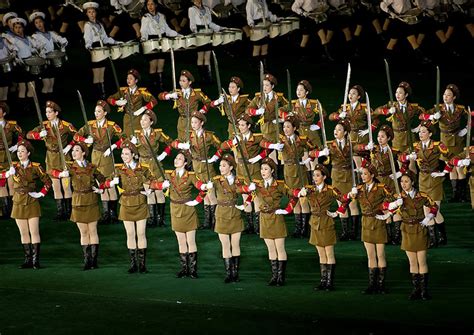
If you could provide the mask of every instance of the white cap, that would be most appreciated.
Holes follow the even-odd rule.
[[[89,8],[93,8],[95,9],[99,8],[99,4],[96,2],[87,2],[83,4],[83,9],[86,10]]]
[[[18,23],[23,24],[24,27],[26,27],[27,23],[25,19],[17,17],[16,17],[12,19],[11,23],[14,24]]]
[[[33,12],[29,17],[29,21],[32,22],[37,18],[39,17],[43,19],[44,21],[45,17],[45,14],[43,12],[37,11],[38,12]]]
[[[17,13],[13,12],[9,12],[7,13],[3,16],[2,21],[3,25],[5,26],[7,25],[7,21],[12,18],[18,17]]]

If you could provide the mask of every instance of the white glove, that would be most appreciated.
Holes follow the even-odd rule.
[[[203,191],[206,190],[212,189],[213,187],[213,183],[210,181],[206,183],[201,185],[200,189]]]
[[[66,155],[67,155],[70,150],[71,150],[72,146],[69,144],[64,148],[63,149],[63,154]]]
[[[308,164],[311,160],[311,158],[309,157],[299,163],[300,165],[304,165]]]
[[[116,105],[120,107],[121,107],[127,104],[127,100],[125,98],[121,98],[115,102]]]
[[[436,113],[429,116],[429,120],[439,120],[441,118],[441,114],[439,111],[437,112]]]
[[[92,186],[92,189],[94,193],[99,194],[101,194],[105,191],[102,189],[98,188],[94,186]]]
[[[224,97],[222,94],[218,99],[214,101],[214,105],[216,105],[214,106],[222,104],[224,101]]]
[[[391,114],[395,114],[396,112],[396,107],[393,106],[389,108],[389,113]]]
[[[256,188],[255,182],[254,184],[253,182],[249,184],[248,188],[250,191],[254,191]]]
[[[142,114],[144,111],[145,113],[146,108],[147,107],[143,106],[141,107],[133,113],[134,116],[138,116]]]
[[[46,137],[48,133],[46,129],[42,129],[39,134],[41,138],[42,138]]]
[[[44,194],[40,192],[29,192],[28,194],[33,198],[39,199],[38,198],[44,197]]]
[[[258,155],[254,157],[249,159],[249,161],[248,159],[249,163],[254,164],[261,160],[263,158],[259,155]]]
[[[69,177],[69,171],[67,170],[63,170],[65,171],[60,172],[58,176],[60,178],[65,178]]]
[[[265,108],[261,107],[262,108],[258,108],[256,111],[256,115],[263,115],[265,111]]]
[[[277,209],[275,212],[276,215],[286,215],[289,213],[284,209]]]
[[[307,196],[307,192],[306,188],[303,187],[299,192],[298,191],[297,197],[305,197]]]
[[[269,145],[269,149],[278,150],[276,151],[281,151],[283,149],[284,145],[284,143],[277,143],[273,144],[273,143]]]
[[[327,209],[326,213],[329,217],[334,218],[335,218],[339,215],[338,214],[337,212],[332,212],[328,210]]]
[[[417,154],[414,152],[410,153],[412,154],[407,155],[407,158],[410,160],[416,160],[417,158]]]
[[[167,157],[167,153],[166,152],[162,152],[158,157],[157,155],[157,160],[160,162],[166,158]]]
[[[466,135],[467,133],[467,127],[462,129],[458,132],[458,136],[462,137]]]
[[[350,195],[354,196],[358,194],[358,190],[357,187],[353,187],[351,190]]]
[[[112,144],[111,147],[106,150],[103,155],[105,157],[107,157],[111,155],[112,151],[116,149],[117,147],[117,145],[116,144]]]
[[[457,162],[457,167],[459,167],[470,166],[471,162],[471,160],[469,159],[462,159]]]
[[[137,145],[138,141],[137,137],[132,135],[131,139],[130,140],[131,143],[135,145]]]
[[[170,187],[170,183],[169,180],[164,180],[162,184],[162,189],[166,189]]]
[[[17,151],[18,145],[15,145],[11,146],[8,150],[10,151],[8,152],[13,152]]]
[[[119,179],[118,177],[114,177],[110,182],[111,183],[109,183],[111,187],[119,184]]]
[[[428,213],[430,214],[427,214],[423,220],[421,221],[421,225],[425,227],[428,226],[429,226],[429,222],[433,219],[434,215],[432,213]]]
[[[178,143],[178,149],[185,150],[189,150],[190,146],[189,142],[184,142],[186,143]]]
[[[403,204],[403,200],[402,199],[398,199],[394,201],[389,203],[389,205],[388,209],[390,210],[394,210],[401,206]]]
[[[232,143],[234,146],[238,144],[237,143],[239,142],[239,139],[236,137],[235,136],[232,140]]]
[[[369,129],[364,129],[366,130],[360,130],[358,131],[358,135],[359,137],[363,137],[367,135],[369,133]]]
[[[199,111],[201,114],[206,114],[206,110],[205,110],[201,108]]]
[[[324,149],[319,151],[318,156],[318,158],[324,156],[329,156],[330,152],[328,148],[326,146]]]
[[[244,205],[235,205],[235,208],[239,209],[240,211],[244,210]]]
[[[165,99],[167,100],[174,99],[172,100],[177,100],[178,98],[178,92],[172,92],[174,93],[169,93],[165,95]]]
[[[213,155],[210,159],[207,160],[207,163],[211,164],[217,161],[219,158],[217,155]]]
[[[316,124],[311,124],[310,127],[310,131],[316,131],[322,129]]]
[[[193,207],[199,204],[200,203],[196,200],[191,200],[193,201],[189,201],[184,204],[191,207]]]
[[[154,191],[150,189],[146,189],[142,191],[140,191],[140,194],[147,196],[149,195]]]
[[[420,127],[421,126],[418,126],[412,129],[411,130],[412,133],[419,133]]]
[[[395,173],[395,179],[399,179],[401,177],[402,173],[399,171]],[[389,175],[389,179],[390,177],[393,181],[394,179],[393,173]]]
[[[432,172],[431,175],[431,177],[435,178],[439,177],[443,177],[445,176],[445,172]]]
[[[374,215],[376,216],[374,217],[378,220],[380,220],[384,221],[388,219],[390,217],[391,213],[388,213],[384,214],[379,215],[381,214]]]
[[[339,113],[339,117],[340,119],[344,119],[347,115],[347,112],[345,111],[343,111]]]
[[[307,17],[311,14],[310,13],[306,11],[302,11],[301,15],[305,17]]]
[[[370,151],[374,148],[374,144],[373,142],[369,142],[364,148],[366,148],[364,149]],[[360,137],[360,133],[359,131],[359,135]]]
[[[12,166],[6,171],[5,176],[6,178],[10,178],[9,177],[16,174],[16,171],[14,167]]]
[[[94,141],[93,137],[92,136],[88,136],[84,141],[84,143],[88,144],[92,144]]]

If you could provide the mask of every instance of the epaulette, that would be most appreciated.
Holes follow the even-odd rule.
[[[316,99],[309,99],[308,101],[313,104],[317,104],[318,102],[318,100]]]
[[[261,96],[261,92],[256,92],[255,95],[256,98],[257,96],[260,97]]]
[[[62,120],[63,125],[68,126],[69,126],[71,125],[72,124],[66,121]]]
[[[171,174],[174,170],[165,170],[166,175],[167,174]]]
[[[220,175],[216,175],[218,176],[215,176],[211,179],[218,181],[224,180],[223,179],[224,177]]]
[[[305,135],[301,135],[298,137],[302,140],[306,140],[309,138]]]
[[[138,90],[142,92],[144,91],[147,91],[147,88],[143,87],[138,88]]]
[[[360,106],[364,108],[368,105],[365,103],[360,103]]]
[[[435,146],[439,146],[440,145],[440,141],[433,141],[433,143]]]
[[[122,163],[116,163],[115,166],[117,168],[121,168],[125,165]]]
[[[420,196],[424,197],[428,197],[428,194],[424,192],[420,191],[419,192]]]
[[[199,88],[194,88],[192,89],[196,92],[201,92],[201,89]]]
[[[147,163],[140,163],[141,167],[143,167],[149,169],[150,167],[151,166]]]
[[[284,96],[284,93],[280,92],[276,92],[277,96],[282,97]]]
[[[32,165],[35,167],[41,166],[41,164],[37,162],[32,162]]]
[[[88,125],[95,125],[96,123],[96,121],[94,120],[89,120],[88,123]]]
[[[329,145],[333,144],[334,142],[334,140],[328,140],[327,143]]]
[[[296,101],[297,103],[299,99],[292,99],[291,102],[292,104],[296,104]]]
[[[17,121],[11,120],[10,121],[9,119],[8,124],[15,125],[17,124]]]
[[[465,106],[463,105],[456,105],[456,110],[460,109],[463,110],[465,109]]]
[[[264,182],[263,180],[256,180],[254,181],[255,185],[256,185],[260,187],[263,186]]]
[[[135,129],[134,132],[134,133],[139,134],[140,134],[141,130],[139,130]]]
[[[244,95],[240,95],[240,97],[247,98],[248,98],[249,95],[247,94],[242,94]]]
[[[364,186],[363,184],[359,184],[358,186],[357,184],[357,189],[360,190],[362,190]]]
[[[43,125],[47,125],[49,121],[43,121]]]
[[[410,103],[410,105],[414,107],[418,107],[420,105],[417,103]]]
[[[187,171],[188,175],[195,175],[195,172],[193,171]]]
[[[116,123],[113,121],[109,121],[108,119],[107,124],[107,125],[114,126]]]
[[[326,185],[329,190],[333,190],[336,188],[334,186],[330,185]]]
[[[285,184],[286,185],[284,180],[277,180],[277,184]]]

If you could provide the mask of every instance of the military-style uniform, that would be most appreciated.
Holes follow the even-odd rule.
[[[119,201],[120,205],[119,220],[126,221],[138,221],[147,219],[149,215],[146,196],[139,192],[144,191],[143,183],[147,183],[152,182],[152,175],[149,166],[137,162],[135,169],[131,169],[125,164],[116,164],[116,175],[120,178],[121,186],[124,191],[122,193]]]
[[[14,162],[13,165],[16,171],[15,175],[13,178],[14,184],[13,207],[11,215],[12,219],[29,219],[41,216],[41,208],[38,199],[32,197],[27,193],[36,191],[36,181],[39,180],[44,184],[40,192],[46,195],[46,194],[51,187],[51,180],[39,163],[31,162],[25,167],[19,162]]]
[[[316,246],[323,247],[330,246],[336,244],[336,235],[335,224],[333,218],[328,216],[327,213],[335,199],[341,202],[345,202],[340,191],[336,188],[330,185],[324,184],[321,189],[321,191],[319,191],[317,186],[314,185],[306,186],[307,192],[307,197],[311,210],[311,216],[309,224],[310,224],[311,228],[309,243]]]
[[[232,96],[228,95],[226,96],[228,100],[231,107],[232,112],[234,119],[235,120],[239,119],[243,114],[245,114],[250,101],[247,94],[243,94],[245,95],[237,95],[235,99]],[[232,138],[234,135],[234,131],[232,123],[232,118],[228,117],[229,124],[228,127],[229,138]],[[218,107],[222,107],[225,108],[225,104],[222,104]]]
[[[311,131],[310,126],[314,124],[316,125],[319,122],[316,122],[316,116],[318,115],[319,120],[319,103],[317,99],[306,99],[305,104],[299,99],[291,100],[291,104],[289,104],[283,109],[288,113],[292,113],[297,116],[300,122],[299,126],[298,131],[300,135],[305,136],[316,146],[321,147],[322,143],[321,138],[318,131]],[[326,114],[323,108],[323,116],[327,115]]]
[[[134,116],[133,113],[139,109],[144,106],[148,109],[151,110],[157,105],[157,101],[152,95],[146,88],[136,88],[132,94],[129,87],[121,87],[119,91],[108,98],[107,101],[109,104],[115,106],[118,99],[123,98],[127,100],[127,104],[123,106],[118,108],[118,112],[124,112],[123,121],[124,132],[127,136],[131,136],[133,132],[130,128],[133,123],[133,130],[137,130],[141,129],[140,120],[140,116]]]
[[[97,187],[96,181],[100,182],[100,187],[104,189],[104,183],[106,179],[95,165],[84,160],[85,166],[80,165],[77,161],[67,163],[73,189],[72,200],[72,211],[70,220],[74,222],[85,223],[95,222],[99,220],[100,216],[100,212],[98,204],[98,195],[94,193],[92,188],[93,186]],[[53,176],[59,179],[59,174],[62,170],[53,170]]]
[[[280,203],[283,196],[288,196],[290,200],[286,209],[290,213],[297,201],[294,197],[291,190],[286,186],[284,181],[273,179],[270,187],[266,188],[264,180],[255,181],[256,187],[255,193],[261,203],[258,210],[260,213],[260,237],[263,239],[270,239],[285,238],[287,235],[287,229],[283,215],[279,215],[275,214],[275,211],[280,208]]]
[[[57,134],[57,130],[54,129],[50,121],[44,121],[42,126],[38,126],[27,133],[27,138],[33,140],[44,140],[47,149],[46,156],[46,170],[50,174],[52,170],[63,170],[63,167],[61,163]],[[59,130],[62,146],[64,148],[69,144],[74,144],[67,142],[69,138],[73,138],[77,131],[75,127],[70,123],[60,119],[58,119],[57,128]],[[43,128],[47,131],[47,136],[42,139],[39,134]],[[66,162],[70,157],[69,153],[65,157]]]
[[[249,180],[244,166],[244,161],[240,152],[237,147],[233,145],[233,141],[232,139],[222,142],[221,147],[223,150],[227,150],[235,148],[237,155],[236,161],[237,165],[237,178],[244,180],[247,185],[253,180],[261,178],[260,171],[260,162],[253,163],[248,162],[249,159],[260,155],[263,160],[267,155],[267,150],[262,150],[259,143],[264,139],[262,134],[251,133],[246,136],[238,135],[249,171],[252,180]]]
[[[177,109],[179,116],[177,124],[178,139],[181,141],[187,141],[186,135],[187,121],[187,115],[191,119],[191,114],[195,111],[202,110],[206,113],[212,101],[198,88],[191,88],[188,97],[186,98],[182,90],[175,90],[179,94],[179,98],[174,103],[173,109]],[[163,92],[159,94],[159,100],[166,100],[165,97],[169,92]],[[189,132],[193,131],[190,126]]]
[[[395,186],[394,181],[390,176],[392,172],[389,153],[390,147],[389,149],[388,144],[385,148],[378,145],[373,148],[370,154],[370,161],[372,165],[376,168],[377,172],[377,177],[378,181],[382,183],[388,187],[392,190],[395,190]],[[396,161],[398,152],[393,149],[392,154]],[[399,164],[395,164],[396,169]]]
[[[199,191],[203,183],[196,177],[195,173],[184,170],[182,176],[175,170],[168,170],[165,172],[167,180],[170,182],[170,205],[171,227],[173,231],[184,233],[195,230],[197,229],[199,222],[197,212],[195,207],[185,205],[186,202],[194,200],[201,202],[204,196],[201,192],[195,200],[192,196],[192,191],[195,186]],[[155,182],[150,184],[152,189],[161,189],[161,187]]]
[[[429,245],[428,229],[420,224],[425,217],[424,211],[424,207],[428,207],[433,215],[436,215],[438,207],[434,201],[424,192],[419,192],[415,190],[415,193],[413,198],[404,191],[401,192],[403,203],[399,210],[402,220],[401,230],[402,236],[401,249],[410,252],[415,252],[427,250]]]
[[[314,146],[306,136],[298,136],[294,134],[292,139],[284,135],[280,134],[280,141],[279,142],[284,144],[283,150],[281,152],[281,158],[284,165],[284,178],[286,186],[292,189],[308,184],[308,180],[305,166],[300,165],[301,160],[305,153],[314,148]],[[260,144],[263,148],[268,148],[271,142],[264,139]]]
[[[150,128],[151,130],[147,137],[149,142],[151,146],[151,151],[148,143],[145,138],[145,133],[143,129],[135,130],[135,137],[139,140],[136,146],[139,152],[140,158],[140,162],[150,166],[153,176],[159,179],[162,178],[156,165],[151,152],[152,151],[155,155],[159,154],[159,150],[160,142],[165,144],[167,146],[164,150],[168,156],[171,152],[171,138],[163,132],[162,128],[154,129]],[[159,162],[162,168],[163,169],[161,162]]]
[[[114,170],[112,154],[107,157],[104,157],[104,153],[110,146],[109,141],[107,135],[107,131],[112,142],[115,138],[119,138],[118,148],[122,137],[122,130],[117,123],[105,119],[104,122],[99,125],[97,121],[95,120],[88,121],[88,126],[90,130],[91,134],[89,134],[86,126],[82,127],[74,136],[74,141],[83,142],[89,135],[92,136],[94,141],[92,147],[91,160],[101,174],[108,178],[113,174]]]
[[[244,231],[244,225],[241,216],[241,211],[235,207],[240,196],[237,192],[237,186],[241,183],[236,177],[232,175],[233,182],[231,184],[228,178],[220,175],[213,178],[213,182],[217,195],[216,221],[215,232],[221,234],[232,234]]]
[[[391,191],[387,186],[381,183],[373,182],[371,189],[368,192],[366,184],[358,185],[357,188],[358,191],[357,198],[359,202],[362,214],[362,231],[361,238],[363,242],[375,244],[383,244],[387,243],[387,239],[386,220],[379,220],[374,217],[377,215],[383,215],[383,210],[388,209],[388,204],[393,198]]]
[[[268,101],[265,102],[265,111],[258,122],[260,124],[261,130],[265,138],[272,140],[277,138],[277,127],[272,121],[276,120],[276,112],[277,102],[279,107],[278,114],[280,119],[282,119],[284,115],[283,107],[288,104],[288,100],[285,98],[283,93],[273,92],[272,98]],[[247,113],[252,116],[256,116],[256,110],[261,107],[262,102],[261,93],[257,92],[255,96],[248,106]],[[280,133],[280,126],[278,126],[279,131]]]
[[[398,102],[394,104],[396,111],[394,114],[387,118],[387,121],[391,122],[394,133],[394,137],[392,143],[393,148],[401,152],[404,152],[410,149],[410,143],[414,143],[414,136],[411,130],[414,124],[418,121],[419,115],[425,112],[424,108],[415,103],[407,103],[405,107],[401,107]],[[390,103],[376,109],[374,113],[376,115],[389,115]]]
[[[350,152],[350,147],[346,140],[345,144],[342,150],[339,148],[337,140],[332,141],[328,141],[328,148],[330,151],[330,157],[332,161],[331,178],[333,186],[340,191],[345,194],[351,191],[352,185],[351,161]],[[314,157],[314,150],[310,154],[311,157]]]
[[[357,102],[355,108],[352,108],[350,103],[346,104],[346,119],[348,119],[350,124],[351,130],[349,134],[351,142],[358,144],[368,144],[369,140],[369,135],[367,134],[364,136],[359,136],[358,132],[362,130],[368,130],[367,109],[367,105],[364,103]],[[337,111],[329,115],[329,120],[336,121],[340,119],[339,115],[343,109],[343,105],[341,105]],[[376,128],[378,123],[378,119],[374,117],[374,114],[371,110],[372,120],[372,129],[369,131],[372,131]]]
[[[8,120],[1,120],[0,123],[3,127],[7,141],[9,147],[10,146],[14,143],[13,140],[14,134],[16,137],[17,141],[21,139],[24,136],[23,131],[19,126],[16,121]],[[5,150],[9,150],[6,147],[5,149],[3,141],[0,141],[0,164],[6,162],[7,160]]]

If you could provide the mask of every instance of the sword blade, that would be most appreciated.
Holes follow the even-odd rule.
[[[389,155],[390,163],[391,168],[394,182],[396,194],[400,194],[400,190],[399,186],[398,181],[396,178],[396,171],[395,164],[394,160],[393,153],[390,147],[389,147],[388,151]]]
[[[391,83],[390,69],[388,61],[385,58],[384,60],[385,68],[387,84],[389,96],[390,102],[394,102],[394,96]]]
[[[170,49],[171,64],[172,74],[171,72],[172,78],[173,93],[174,92],[175,92],[177,88],[176,81],[176,77],[175,60],[173,48]]]
[[[346,111],[347,98],[348,98],[349,87],[351,74],[351,67],[349,62],[348,64],[345,86],[344,94],[343,107],[342,111]]]
[[[372,143],[373,143],[372,125],[371,112],[369,95],[368,95],[366,91],[366,111],[367,115],[368,127],[369,142]]]
[[[321,131],[323,143],[324,148],[327,148],[327,139],[325,129],[325,124],[323,111],[322,106],[319,100],[318,101],[318,110],[320,119],[321,127]]]
[[[215,71],[216,77],[216,81],[218,93],[218,97],[220,95],[222,90],[220,74],[218,61],[216,55],[214,51],[212,51],[212,54],[214,62]]]

